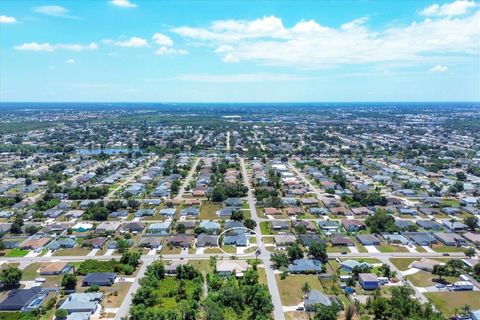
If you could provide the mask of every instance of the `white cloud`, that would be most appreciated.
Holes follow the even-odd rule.
[[[77,44],[58,44],[42,43],[32,42],[30,43],[25,43],[20,45],[14,46],[15,50],[25,51],[48,52],[52,52],[56,50],[78,51],[89,50],[94,50],[98,49],[98,45],[93,42],[87,45]]]
[[[160,47],[156,52],[155,50],[155,55],[187,55],[189,52],[183,49],[177,49],[166,47]]]
[[[163,34],[159,33],[155,33],[152,37],[152,38],[155,42],[157,44],[161,46],[173,46],[173,42],[171,38]]]
[[[17,22],[16,18],[9,16],[4,15],[0,15],[0,23],[11,24],[15,23]]]
[[[462,15],[466,14],[468,10],[479,5],[475,1],[467,0],[458,0],[451,3],[444,4],[440,6],[439,4],[433,4],[420,12],[422,15],[430,17],[433,16],[455,16]]]
[[[44,6],[34,7],[33,10],[34,12],[47,15],[52,16],[70,19],[78,19],[78,17],[73,16],[69,14],[70,12],[69,10],[63,7],[54,5],[50,5],[52,6]]]
[[[449,17],[429,18],[400,27],[391,27],[381,30],[372,30],[366,25],[367,19],[361,18],[345,23],[338,28],[324,26],[313,20],[298,22],[290,28],[284,26],[282,20],[276,17],[266,17],[250,21],[240,20],[215,21],[208,27],[198,27],[182,26],[171,30],[185,38],[207,46],[215,48],[215,52],[226,62],[255,61],[268,65],[294,66],[309,69],[319,69],[342,65],[388,62],[400,62],[404,63],[423,62],[429,59],[451,55],[477,55],[480,51],[480,11],[469,15],[453,19]]]
[[[175,79],[177,80],[191,82],[219,83],[246,83],[257,82],[280,81],[292,81],[307,80],[311,79],[311,78],[285,74],[252,73],[246,73],[244,74],[221,74],[217,75],[207,74],[191,74],[181,75]]]
[[[105,44],[122,47],[138,48],[143,47],[147,47],[149,42],[145,39],[138,37],[131,37],[130,39],[123,41],[116,41],[109,39],[107,39],[103,41]]]
[[[67,60],[66,59],[65,63],[70,64],[75,64],[76,61],[72,58]]]
[[[441,65],[437,65],[433,67],[429,70],[430,72],[441,73],[448,71],[448,67],[446,66]]]
[[[136,4],[132,3],[128,0],[111,0],[110,3],[115,6],[125,8],[134,8],[139,7]]]

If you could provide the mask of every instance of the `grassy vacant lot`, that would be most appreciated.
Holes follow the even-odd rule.
[[[161,254],[180,254],[181,252],[181,248],[175,247],[169,248],[168,246],[164,246],[161,250]]]
[[[212,271],[214,267],[210,266],[210,260],[206,259],[201,259],[203,260],[189,260],[188,263],[198,270],[205,276],[206,276],[206,274]]]
[[[269,222],[267,221],[263,221],[261,222],[260,223],[260,227],[262,235],[272,235],[273,233],[269,226]]]
[[[284,313],[285,317],[286,320],[308,320],[309,318],[309,314],[303,311],[292,311],[290,312],[286,312]]]
[[[303,301],[303,294],[301,289],[305,282],[308,282],[312,290],[313,289],[322,290],[321,284],[317,276],[313,275],[290,275],[285,279],[281,281],[280,275],[276,274],[276,281],[278,285],[282,303],[283,305],[288,306],[296,305]]]
[[[438,309],[448,316],[453,316],[455,313],[455,309],[460,309],[466,304],[470,306],[472,310],[480,309],[480,300],[478,292],[472,291],[459,291],[457,292],[433,292],[424,294]]]
[[[131,282],[119,282],[110,287],[102,287],[102,288],[105,292],[105,298],[102,302],[102,306],[109,308],[115,308],[120,307],[121,304],[129,289],[131,285]]]
[[[54,252],[53,255],[54,256],[86,256],[90,251],[90,249],[82,247],[73,247],[75,248],[61,249],[60,249]]]
[[[4,251],[6,252],[5,257],[23,257],[28,254],[29,251],[27,250],[23,250],[18,248],[14,248],[14,249]]]
[[[400,252],[408,252],[408,249],[404,247],[395,245],[387,244],[382,244],[375,247],[381,252],[385,253]]]
[[[433,286],[437,283],[439,282],[438,277],[426,271],[419,271],[415,273],[406,277],[412,282],[412,284],[418,287],[426,287]],[[459,280],[455,277],[443,277],[441,281],[445,282],[453,283]]]
[[[432,244],[432,249],[437,252],[447,253],[456,252],[464,252],[465,250],[465,248],[461,247],[451,246],[447,246],[441,243],[436,243],[438,244]]]
[[[33,263],[29,265],[24,269],[22,271],[22,280],[33,280],[40,275],[39,274],[37,272],[41,266],[41,263],[36,262],[38,263]]]
[[[416,258],[390,258],[390,262],[395,266],[401,271],[405,271],[409,269],[409,266],[412,262],[420,260]]]
[[[327,253],[335,253],[350,252],[349,248],[346,246],[335,246],[327,245]]]
[[[218,203],[207,201],[201,203],[200,210],[199,219],[204,220],[208,220],[219,219],[219,216],[215,213],[223,207],[223,203]]]

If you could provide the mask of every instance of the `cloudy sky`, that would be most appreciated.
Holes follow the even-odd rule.
[[[444,1],[403,0],[361,1],[174,1],[108,0],[55,1],[2,0],[0,4],[0,101],[118,101],[201,102],[384,101],[480,101],[480,3],[472,0]]]

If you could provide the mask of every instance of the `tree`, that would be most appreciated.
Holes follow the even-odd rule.
[[[74,290],[77,284],[77,280],[76,276],[72,273],[68,273],[63,276],[61,284],[66,290]]]
[[[456,173],[456,175],[457,179],[461,181],[465,181],[467,177],[465,173],[462,171],[460,171]]]
[[[302,287],[302,289],[301,289],[303,294],[306,295],[311,291],[311,288],[308,282],[305,282]]]
[[[212,191],[211,198],[213,202],[222,202],[227,198],[225,193],[223,189],[219,187],[215,187]]]
[[[5,269],[0,273],[0,282],[3,288],[10,289],[19,287],[21,278],[22,278],[22,271],[19,269],[15,267],[9,267]]]
[[[254,230],[257,225],[257,224],[254,220],[250,219],[246,219],[244,222],[244,226],[249,229]]]
[[[325,261],[329,258],[328,257],[326,249],[326,245],[325,242],[321,241],[315,241],[309,246],[308,250],[310,255],[319,260]]]
[[[340,308],[339,308],[338,304],[334,303],[333,304],[329,306],[325,306],[321,304],[314,305],[314,309],[316,313],[314,319],[315,320],[336,320],[337,318],[337,314]]]
[[[275,265],[277,269],[279,269],[283,267],[287,267],[289,263],[289,259],[287,255],[286,254],[282,252],[283,253],[273,253],[271,256],[271,260]]]
[[[289,256],[290,261],[294,261],[294,260],[303,258],[304,255],[302,250],[299,245],[295,243],[295,244],[290,245],[287,250],[288,258]]]
[[[372,233],[390,232],[394,232],[398,230],[398,228],[395,224],[395,220],[393,216],[388,214],[385,210],[378,210],[375,214],[367,217],[365,221],[366,224],[370,229]]]
[[[433,276],[434,275],[436,275],[439,277],[439,281],[442,282],[442,277],[448,276],[450,273],[447,266],[445,265],[435,265],[432,271]]]
[[[134,210],[138,209],[140,206],[140,202],[134,199],[129,199],[127,202],[129,207]]]
[[[475,257],[476,251],[474,248],[470,247],[466,249],[464,253],[465,253],[465,257],[466,255],[467,257],[472,258],[474,255]]]
[[[58,319],[64,319],[68,317],[68,311],[64,309],[57,309],[55,313],[55,317]]]
[[[244,218],[243,212],[239,210],[234,210],[233,213],[232,211],[231,220],[238,221],[242,221]]]
[[[180,223],[176,225],[176,230],[178,234],[183,234],[187,231],[186,230],[185,224],[181,223]]]
[[[478,225],[478,217],[472,215],[468,215],[470,216],[465,217],[463,221],[465,225],[467,225],[471,231],[475,231]]]

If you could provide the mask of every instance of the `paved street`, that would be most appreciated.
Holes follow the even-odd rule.
[[[263,241],[261,241],[259,245],[259,249],[261,252],[259,256],[263,263],[264,264],[267,278],[268,287],[272,297],[272,301],[274,306],[274,319],[279,320],[285,319],[281,300],[273,270],[270,263],[270,252],[266,249]],[[258,216],[256,211],[255,202],[251,186],[246,168],[244,159],[242,157],[240,161],[242,173],[244,180],[248,190],[247,198],[251,213],[252,219],[257,223],[255,230],[257,234],[261,235],[260,224],[261,221]]]
[[[177,199],[181,199],[183,196],[185,192],[185,191],[189,184],[196,170],[196,168],[201,159],[202,158],[197,158],[193,164],[184,182],[179,191],[179,192],[175,198]]]

